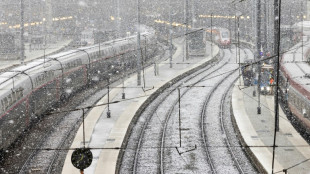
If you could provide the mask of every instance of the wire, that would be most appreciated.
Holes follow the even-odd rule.
[[[275,146],[271,145],[263,145],[259,146],[251,145],[250,146],[246,145],[245,146],[241,145],[232,146],[224,145],[213,145],[199,146],[195,145],[193,146],[182,146],[182,148],[202,148],[206,147],[213,148],[225,148],[229,147],[242,148],[272,148]],[[87,147],[87,149],[94,150],[134,150],[137,148],[123,147]],[[27,150],[39,150],[52,151],[50,150],[62,151],[75,150],[80,148],[30,148]],[[160,148],[168,149],[181,148],[178,146],[167,146],[163,147],[157,146],[150,146],[148,147],[141,147],[144,149],[162,149]],[[293,147],[309,148],[310,146],[310,145],[306,145],[290,146],[280,146],[278,145],[275,147],[280,148],[295,148]],[[310,160],[309,158],[308,160]]]

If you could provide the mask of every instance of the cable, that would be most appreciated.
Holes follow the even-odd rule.
[[[93,150],[127,150],[135,150],[135,148],[123,147],[125,148],[119,147],[88,147],[88,149]],[[39,150],[52,151],[50,150],[62,151],[75,150],[79,148],[37,148],[39,149],[34,148],[30,148],[27,150]],[[273,148],[273,145],[267,145],[255,146],[249,145],[251,146],[245,145],[246,146],[241,145],[237,145],[235,146],[230,146],[228,147],[241,148]],[[150,146],[148,147],[143,147],[143,149],[162,149],[160,148],[168,149],[181,148],[178,146],[167,146],[163,147],[157,146]],[[310,147],[310,145],[300,145],[296,146],[275,146],[278,148],[291,148],[295,147],[308,148]],[[225,145],[208,145],[206,146],[210,148],[226,148],[229,146]],[[207,147],[205,146],[199,146],[195,145],[193,146],[182,146],[182,148],[202,148]],[[307,161],[310,160],[309,158]],[[304,160],[303,162],[305,162]],[[300,164],[299,162],[298,164]],[[296,166],[295,164],[294,166]]]

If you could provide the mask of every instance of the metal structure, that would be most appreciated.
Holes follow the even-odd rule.
[[[189,58],[188,47],[188,29],[189,25],[188,14],[189,9],[188,11],[188,0],[184,0],[186,1],[185,6],[185,25],[186,29],[185,36],[185,42],[186,40],[185,44],[186,56],[186,60],[190,59]]]
[[[21,18],[20,25],[20,56],[21,64],[24,64],[25,51],[24,40],[24,0],[21,0],[20,3],[21,7],[20,5],[21,9],[21,13],[20,20]]]
[[[257,22],[256,20],[257,26],[256,24],[257,30],[257,51],[256,58],[257,60],[261,60],[261,58],[262,58],[260,53],[264,50],[262,50],[261,37],[261,4],[261,0],[257,0]],[[261,109],[260,96],[261,90],[260,86],[261,80],[261,61],[259,61],[258,64],[258,101],[257,114],[261,114]]]
[[[170,52],[169,56],[170,68],[172,68],[172,13],[171,15],[172,11],[172,7],[171,9],[172,3],[171,5],[171,0],[169,0],[169,25],[170,23],[169,28],[169,41],[170,39],[169,43],[170,41],[169,46],[169,54]]]
[[[242,14],[239,10],[236,14],[237,20],[237,37],[238,41],[237,39],[238,48],[238,52],[239,66],[239,78],[241,78],[241,67],[240,52],[240,42],[239,40],[240,36],[239,38],[240,30],[240,25],[239,21],[240,17]],[[241,87],[241,80],[239,80],[239,84]]]
[[[141,84],[141,71],[142,67],[141,52],[140,35],[140,0],[137,0],[137,85],[140,86]]]

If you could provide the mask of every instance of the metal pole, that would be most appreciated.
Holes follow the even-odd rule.
[[[268,38],[267,33],[268,35],[267,26],[267,2],[268,1],[264,0],[264,14],[263,12],[264,16],[264,42],[263,47],[264,51],[263,55],[266,55],[268,49],[266,48],[268,48],[268,44],[267,39]]]
[[[25,51],[24,48],[24,0],[19,1],[21,2],[20,6],[21,8],[21,16],[20,20],[21,18],[20,31],[20,56],[21,64],[24,64]]]
[[[235,15],[235,42],[238,38],[237,37],[237,15]],[[235,44],[236,52],[236,64],[237,62],[238,56],[237,55],[238,53],[237,48],[237,44]]]
[[[109,80],[110,76],[109,75],[108,80],[108,88],[107,86],[108,90],[108,102],[107,107],[108,109],[107,114],[107,118],[110,118],[111,116],[110,107],[109,109],[110,95],[109,94],[110,90],[110,86],[109,88],[110,84],[110,78]]]
[[[181,101],[180,96],[181,98],[180,92],[180,88],[178,88],[179,103],[179,140],[180,148],[182,144],[181,143],[181,110],[180,99]]]
[[[238,44],[238,49],[239,63],[239,84],[241,87],[241,69],[240,54],[240,48],[239,33],[239,29],[240,31],[239,24],[239,15],[237,18],[238,31],[237,29],[238,33],[237,34],[238,42],[237,40]]]
[[[169,24],[170,22],[169,31],[169,36],[170,40],[169,38],[170,42],[169,47],[170,53],[170,57],[169,55],[170,59],[170,68],[172,68],[172,22],[171,9],[172,3],[171,5],[171,0],[169,0]]]
[[[118,38],[120,38],[120,23],[121,25],[120,20],[121,20],[120,17],[120,4],[119,0],[117,0],[117,24],[118,34]]]
[[[302,55],[302,62],[304,60],[304,56],[303,51],[304,53],[303,46],[303,31],[304,33],[303,28],[304,19],[303,16],[304,16],[303,9],[303,2],[301,2],[301,14],[302,28],[302,33],[301,34],[302,38],[301,49],[302,47],[302,52],[301,57]]]
[[[186,0],[186,9],[185,7],[186,11],[186,14],[185,12],[186,18],[186,23],[185,21],[186,25],[186,31],[185,35],[186,41],[185,47],[186,53],[186,60],[190,59],[189,58],[188,47],[188,25],[189,27],[188,22],[189,24],[188,17],[188,0]]]
[[[211,13],[211,44],[210,43],[211,47],[211,60],[213,56],[213,30],[212,32],[213,27],[212,29],[213,23],[212,22],[213,22],[212,18],[213,20],[213,13]]]
[[[122,86],[123,90],[122,95],[122,99],[125,99],[125,83],[124,85],[125,77],[125,65],[124,61],[125,57],[124,59],[125,56],[123,56],[122,61]]]
[[[280,33],[281,15],[281,0],[275,0],[275,4],[274,8],[275,12],[275,28],[278,30],[275,30],[275,45],[277,46],[275,50],[276,51],[275,63],[277,68],[275,70],[277,75],[276,78],[276,84],[275,101],[275,117],[274,134],[273,147],[272,166],[272,174],[274,173],[274,167],[275,155],[276,141],[276,137],[277,133],[279,130],[279,106],[278,102],[279,92],[279,79],[280,61]]]
[[[138,21],[137,42],[137,85],[140,86],[141,84],[141,63],[142,65],[141,58],[141,53],[140,49],[141,51],[140,38],[140,0],[137,0],[137,14],[138,18],[137,23]]]
[[[261,57],[260,52],[262,51],[261,48],[261,35],[260,31],[261,27],[260,28],[261,24],[261,5],[260,0],[257,0],[257,31],[257,60],[261,60]],[[261,114],[260,98],[261,90],[260,86],[261,82],[261,62],[258,62],[258,93],[258,101],[257,114]]]
[[[186,53],[186,35],[187,37],[186,32],[186,28],[183,27],[183,31],[184,35],[185,39],[184,37],[185,44],[185,46],[183,42],[183,57],[182,61],[184,62],[185,60],[185,56],[187,60]],[[186,24],[186,1],[188,0],[184,0],[183,3],[183,16],[184,24]]]
[[[280,45],[279,44],[280,36],[279,31],[280,33],[279,14],[279,0],[274,0],[274,19],[275,17],[274,26],[274,55],[278,55],[274,58],[274,79],[276,80],[277,78],[278,74],[276,70],[278,69],[278,60],[279,60],[277,56],[279,56],[278,54],[279,50],[278,50]],[[279,131],[279,117],[278,112],[279,112],[277,96],[277,87],[276,90],[274,94],[274,104],[275,102],[274,108],[276,115],[275,115],[276,125],[275,127],[276,131]],[[276,81],[276,85],[278,82]]]

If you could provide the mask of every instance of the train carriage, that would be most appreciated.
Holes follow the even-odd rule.
[[[282,56],[281,63],[280,79],[279,83],[280,87],[280,92],[281,100],[286,107],[287,111],[291,113],[292,118],[293,118],[295,123],[298,123],[299,129],[300,129],[306,132],[310,132],[310,87],[306,84],[310,84],[310,79],[306,72],[310,72],[309,65],[304,62],[294,62],[294,58],[291,54],[293,53],[288,52]]]
[[[29,76],[25,73],[21,73],[20,68],[15,68],[10,72],[6,72],[1,75],[0,80],[0,99],[1,103],[0,108],[0,147],[8,147],[11,143],[15,141],[20,134],[26,129],[29,123],[30,118],[29,105],[29,95],[32,90],[32,82]]]
[[[86,47],[60,53],[45,58],[47,59],[37,59],[24,65],[15,68],[7,72],[0,74],[0,150],[3,152],[17,139],[28,126],[30,122],[40,116],[45,112],[63,99],[68,97],[88,85],[97,80],[105,80],[111,74],[121,71],[122,64],[129,67],[125,70],[134,68],[136,64],[136,36],[131,36],[124,39],[120,39],[108,42],[101,45],[98,44],[90,47]],[[141,38],[141,53],[147,54],[145,58],[149,57],[148,54],[154,54],[155,46],[147,48],[145,44],[152,44],[154,41],[154,30],[148,27],[148,31],[141,33],[144,37]]]

